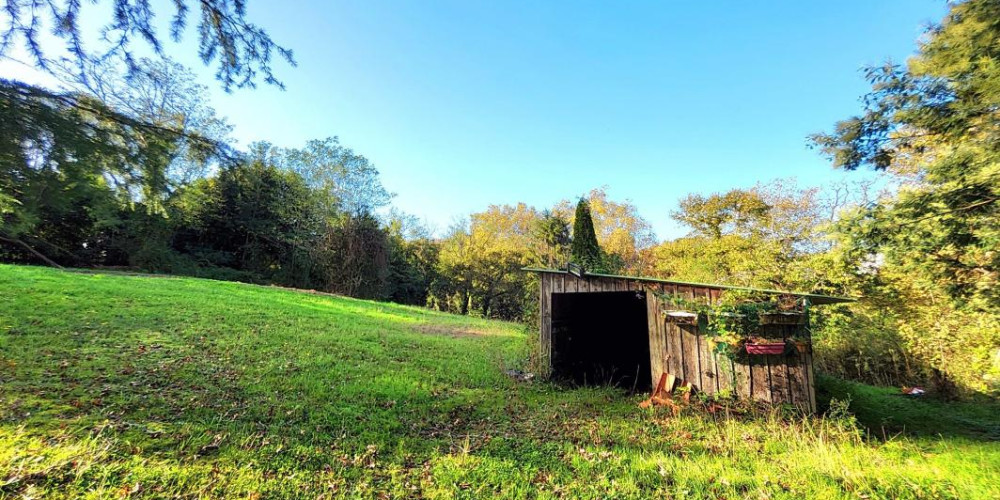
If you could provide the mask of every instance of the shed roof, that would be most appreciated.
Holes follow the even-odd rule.
[[[579,276],[586,277],[597,277],[659,283],[707,288],[711,289],[748,291],[778,295],[790,295],[808,299],[811,304],[830,304],[854,302],[855,298],[844,297],[768,289],[722,285],[670,280],[648,277],[607,274],[581,271]],[[562,269],[552,269],[525,267],[523,271],[558,274],[570,274],[570,270]]]

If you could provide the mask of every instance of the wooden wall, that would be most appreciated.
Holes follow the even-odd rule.
[[[713,352],[711,344],[705,336],[700,334],[696,325],[682,325],[666,322],[663,303],[653,292],[676,295],[689,299],[701,298],[712,303],[717,302],[721,294],[719,289],[615,278],[588,276],[582,278],[571,274],[542,272],[540,276],[541,355],[544,367],[551,368],[552,330],[551,298],[553,293],[572,293],[634,291],[646,292],[651,368],[651,382],[654,387],[664,372],[691,383],[697,390],[711,394],[728,390],[740,398],[773,403],[790,403],[810,413],[816,411],[811,345],[806,350],[790,357],[782,356],[750,356],[747,363],[738,363],[727,357]],[[762,325],[761,337],[785,339],[802,333],[803,325]]]

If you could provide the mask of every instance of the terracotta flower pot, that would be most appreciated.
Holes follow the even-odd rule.
[[[796,341],[795,346],[799,354],[809,354],[811,345],[808,343],[800,341]]]
[[[749,343],[745,344],[746,353],[753,355],[779,355],[784,353],[786,346],[784,342],[779,343]]]

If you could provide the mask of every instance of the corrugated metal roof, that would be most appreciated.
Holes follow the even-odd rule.
[[[790,295],[808,299],[811,304],[829,304],[853,302],[858,299],[852,298],[800,292],[784,291],[779,290],[712,284],[670,280],[648,277],[617,275],[600,273],[584,272],[582,277],[597,277],[669,284],[684,286],[689,286],[723,290],[735,290],[756,292],[779,295]],[[525,267],[523,271],[560,274],[570,274],[568,270],[537,268]]]

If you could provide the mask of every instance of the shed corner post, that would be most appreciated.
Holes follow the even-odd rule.
[[[818,408],[816,399],[815,378],[815,370],[813,352],[813,343],[811,327],[810,309],[811,301],[807,298],[803,298],[803,302],[804,322],[803,329],[806,334],[807,350],[807,378],[809,401],[809,414],[817,414]]]
[[[544,377],[549,377],[552,372],[552,315],[551,311],[552,293],[552,281],[551,276],[547,273],[539,273],[539,291],[540,295],[539,308],[539,343],[538,347],[539,353],[539,367],[540,375]]]
[[[645,291],[646,304],[647,308],[647,332],[649,344],[651,386],[653,387],[655,393],[661,374],[667,371],[660,358],[665,354],[660,350],[661,341],[659,319],[659,307],[656,296],[654,291],[642,287]]]

